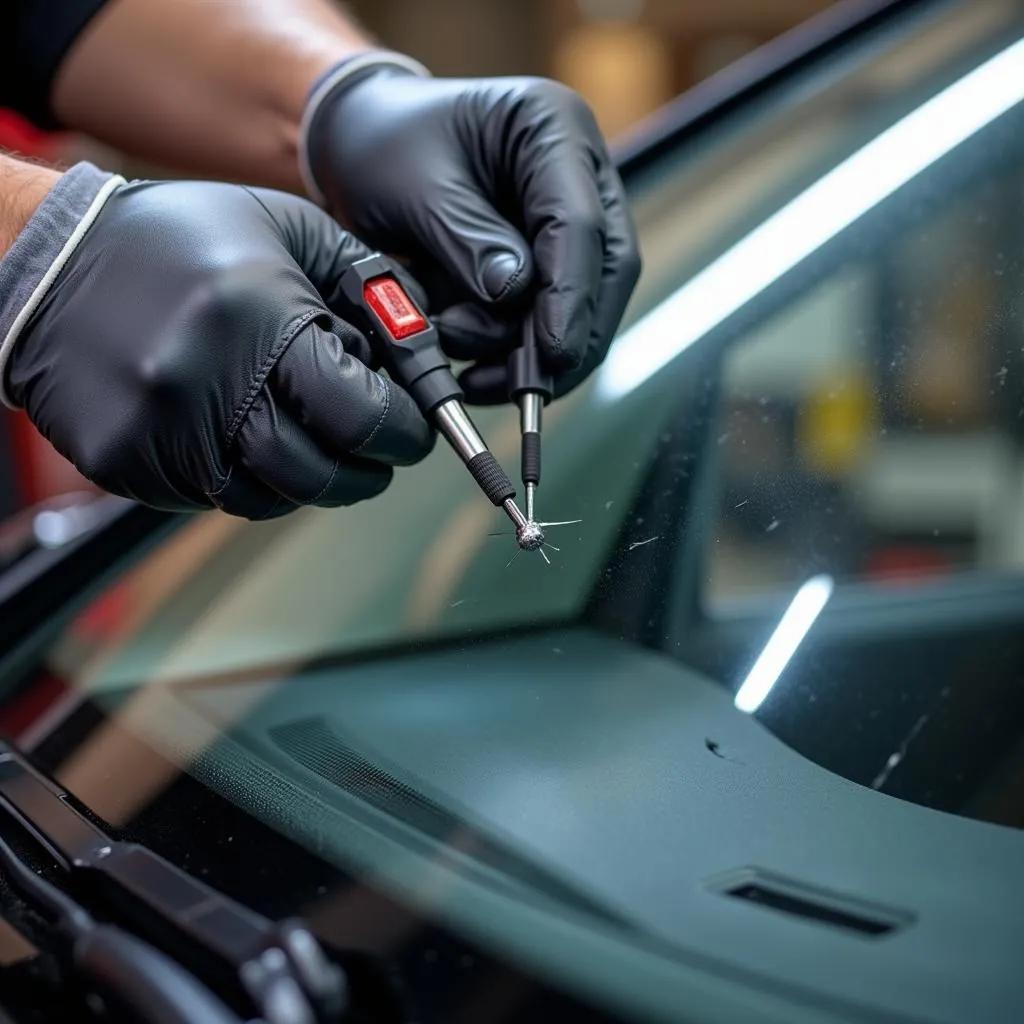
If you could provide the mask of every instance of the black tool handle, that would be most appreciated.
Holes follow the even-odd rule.
[[[507,500],[515,497],[516,490],[500,465],[490,451],[477,454],[466,463],[467,467],[481,489],[488,498],[495,506],[499,507]]]
[[[454,399],[463,400],[463,393],[440,346],[436,329],[402,284],[389,260],[379,253],[351,265],[343,274],[341,280],[342,307],[336,311],[364,335],[390,376],[413,397],[426,416],[444,402]]]
[[[509,398],[523,406],[527,395],[539,395],[541,407],[550,400],[554,391],[552,377],[543,369],[536,339],[532,317],[527,316],[523,328],[523,344],[511,353],[507,365]],[[524,484],[539,485],[541,474],[541,453],[539,409],[535,429],[524,428],[521,438],[521,474]]]
[[[540,485],[541,477],[541,451],[540,434],[536,432],[523,432],[521,440],[521,475],[524,484]]]
[[[523,324],[523,343],[510,354],[507,365],[508,393],[511,400],[516,402],[525,391],[540,394],[546,404],[553,396],[553,381],[551,375],[543,369],[539,349],[536,343],[535,331],[532,316],[528,315]]]

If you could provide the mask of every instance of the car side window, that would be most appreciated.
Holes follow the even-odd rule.
[[[962,145],[940,168],[913,181],[874,213],[874,228],[845,242],[842,255],[808,291],[734,343],[725,357],[717,424],[718,493],[715,530],[706,558],[706,605],[797,585],[818,572],[842,579],[920,582],[962,571],[1019,572],[1024,566],[1024,230],[1022,119],[1016,112]]]

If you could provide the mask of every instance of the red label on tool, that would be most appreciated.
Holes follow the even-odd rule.
[[[364,286],[364,297],[394,339],[401,340],[426,329],[427,321],[395,278],[383,275],[366,282]]]

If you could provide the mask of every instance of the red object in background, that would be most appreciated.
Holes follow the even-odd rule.
[[[49,673],[45,673],[31,685],[6,701],[0,713],[0,731],[17,739],[50,708],[69,692],[69,686],[61,679]]]
[[[55,150],[55,135],[43,132],[15,113],[0,108],[0,147],[18,153],[39,158],[45,158],[52,155]]]
[[[20,507],[24,508],[39,501],[42,493],[36,461],[33,457],[33,450],[37,443],[38,433],[25,414],[5,411],[4,421],[10,440],[10,448],[13,456],[16,493]]]
[[[873,553],[868,562],[865,572],[868,578],[885,583],[910,585],[948,574],[952,567],[950,559],[941,552],[921,547],[904,546],[898,547],[894,546],[881,549]]]
[[[15,479],[12,483],[16,488],[20,506],[25,507],[59,495],[77,491],[98,491],[95,487],[83,478],[68,461],[61,456],[37,430],[24,413],[3,410],[6,414],[0,422],[7,431],[14,463]]]

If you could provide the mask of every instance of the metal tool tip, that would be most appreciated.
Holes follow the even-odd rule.
[[[503,507],[507,515],[514,525],[517,531],[527,524],[528,520],[519,508],[513,498],[508,498],[503,503]]]
[[[528,521],[516,529],[516,539],[521,550],[532,551],[540,549],[544,543],[546,537],[543,530],[536,522]]]

